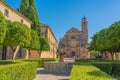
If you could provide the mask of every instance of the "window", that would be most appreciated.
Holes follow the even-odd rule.
[[[84,26],[86,23],[87,22],[83,22]]]
[[[24,23],[23,19],[21,19],[21,23]]]
[[[74,35],[73,37],[72,35],[71,39],[75,39]]]
[[[4,14],[4,15],[8,17],[9,17],[9,12],[6,8]]]

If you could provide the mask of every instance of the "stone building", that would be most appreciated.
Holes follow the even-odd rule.
[[[31,28],[31,24],[32,22],[30,20],[20,13],[12,8],[7,4],[1,0],[0,1],[0,11],[2,12],[6,19],[12,21],[13,22],[17,21],[15,22],[20,22],[27,25],[30,29]]]
[[[20,13],[12,8],[4,2],[1,0],[0,1],[0,12],[2,12],[4,16],[7,20],[9,20],[13,22],[20,22],[27,25],[30,29],[31,27],[32,22],[30,20]],[[13,54],[11,53],[13,53],[10,47],[7,47],[3,48],[3,46],[0,46],[0,59],[12,59]],[[25,55],[20,55],[25,53],[25,49],[21,48],[19,52],[20,54],[17,55],[17,57],[22,57]]]
[[[57,40],[55,36],[54,35],[54,34],[51,29],[50,26],[46,25],[47,24],[42,24],[42,33],[45,38],[47,38],[48,41],[50,46],[50,51],[43,51],[41,55],[42,58],[55,58],[56,56],[57,46],[56,48],[57,42]],[[31,51],[32,55],[31,53],[31,58],[38,58],[39,56],[38,52],[36,51]]]
[[[60,41],[58,45],[58,49],[60,45],[61,47],[62,45],[62,50],[65,50],[63,51],[68,53],[64,56],[67,57],[74,57],[85,58],[89,58],[89,55],[87,47],[88,47],[88,22],[86,18],[84,17],[83,16],[81,24],[82,26],[82,31],[80,31],[80,30],[73,27],[69,30],[68,30],[62,39],[60,39]]]
[[[11,21],[14,22],[20,22],[27,25],[30,29],[31,27],[32,22],[26,17],[17,11],[12,8],[7,4],[1,0],[0,1],[0,12],[2,12],[6,19]],[[56,56],[56,47],[57,41],[54,35],[54,34],[48,25],[43,25],[42,23],[42,28],[43,34],[48,40],[50,45],[50,49],[51,47],[50,51],[48,51],[42,52],[42,53],[41,57],[44,58],[52,58]],[[12,59],[13,53],[12,49],[8,46],[5,48],[2,47],[4,46],[0,46],[0,59]],[[25,58],[26,54],[26,50],[24,48],[20,48],[16,57],[17,58]],[[31,53],[31,58],[38,58],[39,56],[37,52],[38,51],[31,51],[32,55]]]

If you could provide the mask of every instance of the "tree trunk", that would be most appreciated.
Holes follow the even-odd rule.
[[[26,55],[25,59],[29,59],[29,51],[30,50],[26,49]]]
[[[41,58],[41,55],[42,51],[38,51],[39,55],[39,58]]]
[[[114,59],[114,52],[109,53],[111,54],[111,57],[113,61]]]
[[[31,53],[29,48],[28,50],[29,58],[31,58]]]
[[[17,46],[13,51],[13,59],[12,57],[13,61],[15,59],[17,54],[20,47],[21,46]],[[13,49],[12,45],[11,48]]]

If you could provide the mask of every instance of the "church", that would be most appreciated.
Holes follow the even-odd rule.
[[[89,55],[87,47],[88,49],[88,22],[86,18],[87,17],[83,17],[81,22],[82,30],[80,31],[81,30],[74,28],[76,27],[72,27],[70,30],[68,30],[62,39],[61,38],[58,45],[58,49],[62,49],[63,51],[67,53],[66,55],[65,53],[65,57],[68,58],[74,58],[72,57],[79,58],[89,58]]]

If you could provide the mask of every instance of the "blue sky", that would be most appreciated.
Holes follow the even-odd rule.
[[[75,27],[81,30],[81,20],[83,16],[87,16],[86,17],[88,20],[89,39],[89,43],[91,41],[90,38],[91,37],[97,32],[106,27],[108,27],[115,22],[120,20],[120,0],[35,0],[36,5],[39,17],[40,22],[41,22],[50,26],[54,33],[57,39],[59,40],[59,38],[64,36],[66,31],[70,29],[71,27]],[[19,8],[21,0],[6,0],[6,1],[10,6],[14,8],[14,9]]]

